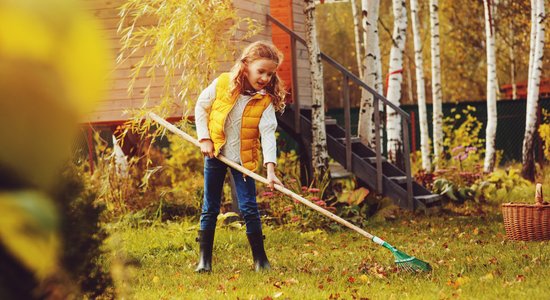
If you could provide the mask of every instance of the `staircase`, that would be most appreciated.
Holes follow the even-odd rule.
[[[389,107],[399,114],[402,120],[403,144],[403,157],[410,157],[409,132],[410,116],[405,112],[372,89],[329,56],[321,53],[321,58],[330,65],[339,70],[343,77],[343,84],[345,123],[344,127],[339,126],[335,119],[327,119],[325,123],[326,129],[328,154],[335,160],[356,176],[362,184],[366,185],[369,189],[392,199],[398,206],[412,210],[428,208],[441,205],[441,196],[433,193],[411,179],[410,160],[405,158],[403,170],[388,161],[382,156],[381,145],[382,139],[380,135],[381,122],[380,114],[374,113],[375,125],[375,150],[360,142],[358,138],[351,136],[350,115],[349,80],[353,82],[373,95],[374,101],[374,111],[378,113],[380,106]],[[312,136],[311,109],[300,107],[299,97],[293,97],[294,103],[285,109],[285,113],[277,117],[279,125],[297,141],[302,145],[302,152],[311,153]],[[296,54],[296,41],[306,45],[303,39],[271,15],[267,15],[268,20],[283,30],[290,36],[293,55],[293,66],[296,66],[295,60]],[[297,81],[293,79],[293,95],[297,95]],[[293,68],[293,78],[297,78],[295,68]]]
[[[408,200],[406,181],[408,176],[403,171],[382,157],[382,189],[381,194],[394,200],[395,204],[403,208],[412,209],[425,209],[441,205],[441,198],[438,194],[433,194],[421,185],[413,181],[412,184],[412,198],[414,202],[411,204]],[[374,150],[361,143],[358,139],[351,139],[352,145],[352,153],[351,172],[371,190],[377,190],[377,179],[376,154]],[[301,140],[306,147],[305,151],[311,151],[310,146],[312,141],[311,128],[311,111],[302,109],[300,113],[300,120],[301,134],[297,133],[294,129],[294,110],[288,107],[283,115],[278,115],[279,126],[292,136],[295,140]],[[346,160],[345,129],[338,125],[334,119],[326,119],[327,142],[328,152],[331,157],[343,166],[347,165]]]

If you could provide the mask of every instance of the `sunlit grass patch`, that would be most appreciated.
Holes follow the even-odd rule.
[[[194,222],[162,223],[139,228],[119,227],[111,240],[117,251],[137,262],[135,267],[130,267],[134,275],[128,283],[127,293],[130,298],[149,299],[277,299],[355,299],[452,298],[517,299],[521,298],[544,299],[550,294],[549,277],[550,247],[548,242],[506,242],[501,216],[494,207],[481,214],[468,215],[447,212],[440,216],[415,216],[405,213],[392,222],[370,222],[368,230],[386,240],[404,252],[429,262],[433,268],[432,273],[413,275],[399,271],[393,262],[393,255],[387,250],[374,244],[356,233],[345,230],[333,232],[318,231],[300,232],[292,227],[265,227],[266,250],[273,268],[270,272],[257,273],[253,271],[252,259],[244,229],[220,228],[216,231],[212,274],[195,274],[194,269],[198,256],[198,244],[194,241],[197,229]]]

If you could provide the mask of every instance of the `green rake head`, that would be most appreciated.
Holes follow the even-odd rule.
[[[394,247],[388,243],[377,237],[373,237],[372,241],[388,249],[392,252],[395,257],[395,262],[400,270],[406,271],[410,273],[430,272],[432,269],[429,263],[423,261],[398,250]]]
[[[393,248],[392,252],[395,257],[395,262],[400,270],[406,271],[410,273],[428,272],[432,270],[430,264],[414,257],[415,256],[410,256],[405,253]]]

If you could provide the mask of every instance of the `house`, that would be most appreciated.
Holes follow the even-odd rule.
[[[266,14],[270,14],[287,26],[304,37],[304,27],[303,0],[234,0],[233,4],[239,16],[252,18],[264,25],[264,30],[249,41],[262,40],[271,41],[281,49],[285,56],[284,61],[279,73],[283,80],[287,83],[287,87],[292,87],[292,61],[290,36],[267,20]],[[137,78],[135,88],[131,96],[127,91],[130,73],[137,58],[141,53],[137,52],[133,57],[114,67],[112,74],[112,82],[107,94],[93,113],[87,116],[85,122],[94,125],[114,126],[120,124],[130,118],[124,113],[126,109],[141,108],[145,87],[148,81],[144,78]],[[121,0],[85,0],[86,7],[100,20],[111,49],[116,57],[121,47],[120,36],[117,32],[119,20],[119,7],[125,2]],[[298,43],[296,60],[297,66],[297,74],[301,105],[308,105],[311,101],[311,92],[309,66],[306,47]],[[154,98],[159,98],[162,82],[161,77],[157,84],[153,84],[151,91],[151,105],[155,104]],[[234,61],[226,61],[221,63],[222,71],[229,70]],[[175,119],[181,118],[181,114],[175,114],[170,118]],[[246,44],[242,44],[237,47],[242,48]]]
[[[311,161],[312,128],[311,100],[312,96],[308,55],[303,41],[297,42],[293,52],[291,35],[294,39],[302,39],[305,35],[305,16],[303,12],[304,0],[232,0],[239,16],[252,18],[264,25],[262,31],[245,44],[255,40],[270,40],[282,50],[286,58],[280,70],[280,75],[292,92],[292,98],[299,107],[293,105],[283,114],[278,116],[279,126],[300,144],[300,160],[307,169],[311,179],[313,172]],[[350,136],[349,113],[347,115],[344,129],[334,119],[325,121],[327,148],[327,152],[334,160],[343,165],[372,190],[394,199],[398,205],[412,209],[416,207],[426,208],[439,205],[441,198],[412,180],[410,171],[409,160],[404,160],[404,168],[394,165],[383,158],[381,149],[373,149]],[[143,52],[139,52],[114,68],[112,75],[113,82],[108,94],[96,111],[89,115],[86,122],[95,126],[110,126],[112,130],[129,118],[123,111],[142,107],[144,90],[148,82],[146,78],[137,78],[132,96],[127,93],[129,75],[139,57]],[[119,22],[118,9],[124,2],[123,0],[86,0],[88,7],[96,17],[100,19],[112,49],[116,53],[121,47],[117,27]],[[339,71],[344,79],[344,102],[349,112],[349,81],[366,86],[359,78],[333,59],[323,54],[321,58]],[[150,93],[151,105],[155,104],[154,98],[159,99],[162,81],[153,86]],[[408,123],[404,127],[404,156],[409,154]],[[236,58],[222,62],[222,70],[229,70]],[[381,95],[374,97],[385,106],[390,102]],[[176,120],[182,117],[176,113],[168,118]],[[93,166],[92,152],[88,146],[91,166]],[[92,145],[90,129],[88,135],[88,145]],[[410,117],[405,112],[399,111],[406,118]],[[327,0],[318,3],[337,2]],[[282,26],[288,28],[286,33]],[[237,45],[239,49],[245,45]]]

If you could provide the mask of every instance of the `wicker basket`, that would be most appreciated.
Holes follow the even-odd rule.
[[[532,205],[528,204],[514,203],[507,203],[502,205],[502,208],[506,235],[509,240],[526,241],[535,241],[550,240],[550,205],[543,200],[541,183],[536,185],[536,203]]]

